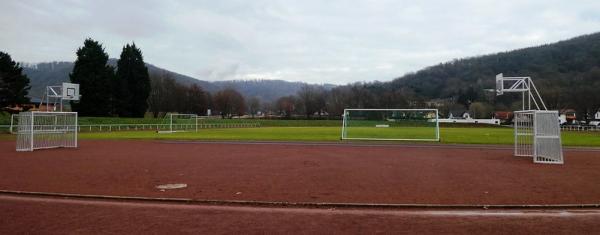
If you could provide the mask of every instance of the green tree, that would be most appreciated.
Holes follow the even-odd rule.
[[[27,95],[30,88],[29,83],[29,78],[25,75],[21,74],[23,69],[18,63],[14,62],[9,54],[0,51],[0,108],[5,107],[13,107],[17,105],[22,104],[29,102]]]
[[[128,43],[124,46],[117,65],[115,89],[119,95],[115,96],[116,111],[120,116],[129,117],[143,117],[148,108],[148,100],[151,90],[150,78],[149,75],[148,70],[144,62],[141,50],[134,43],[130,45]]]
[[[108,55],[100,43],[89,38],[84,41],[84,46],[77,50],[77,59],[70,77],[71,82],[80,84],[80,93],[82,96],[78,102],[72,102],[72,106],[73,110],[79,112],[79,116],[107,116],[111,115],[112,107],[112,83],[114,76],[114,70],[111,66],[107,65],[108,59]]]

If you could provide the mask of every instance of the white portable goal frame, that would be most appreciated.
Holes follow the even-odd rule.
[[[170,113],[165,116],[165,120],[168,121],[168,130],[158,130],[157,133],[174,133],[179,132],[198,131],[198,122],[199,116],[195,114],[176,114]],[[183,120],[184,122],[180,121]]]
[[[43,149],[63,147],[77,148],[78,127],[77,124],[78,117],[76,112],[44,112],[34,111],[32,112],[21,112],[18,116],[16,151],[32,151],[38,149]]]
[[[341,139],[344,140],[370,140],[395,141],[440,141],[439,120],[439,114],[438,109],[344,109],[343,116]],[[351,120],[351,112],[405,112],[424,113],[428,113],[434,116],[430,117],[421,117],[421,122],[431,124],[432,132],[430,138],[390,138],[368,137],[358,137],[348,136],[349,124]],[[379,124],[375,123],[373,127],[378,128],[390,128],[389,124],[383,122]],[[402,130],[401,128],[397,128],[400,133]]]
[[[558,111],[534,110],[528,110],[524,111],[516,111],[514,117],[515,156],[533,157],[534,163],[560,164],[564,163],[561,143],[560,130],[558,123]]]
[[[564,162],[561,142],[559,116],[557,111],[548,111],[546,106],[538,91],[530,77],[505,77],[501,73],[496,76],[496,94],[501,95],[506,92],[522,92],[522,111],[515,111],[513,122],[514,124],[514,155],[532,157],[535,163],[558,164],[563,164]]]

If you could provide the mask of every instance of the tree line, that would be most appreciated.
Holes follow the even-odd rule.
[[[330,117],[339,117],[344,108],[437,108],[445,117],[453,110],[468,111],[476,118],[491,118],[495,111],[512,111],[521,109],[521,94],[514,93],[495,96],[495,75],[502,72],[506,76],[531,76],[550,110],[575,109],[578,119],[591,119],[593,114],[600,110],[600,38],[600,32],[575,38],[556,43],[488,55],[455,60],[426,68],[400,77],[388,82],[375,82],[357,83],[339,86],[327,91],[321,91],[317,88],[307,88],[293,96],[281,97],[276,103],[276,110],[283,115],[303,115],[308,118],[319,110],[325,110]]]

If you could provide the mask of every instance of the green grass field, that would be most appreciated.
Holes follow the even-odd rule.
[[[153,131],[88,132],[84,132],[80,134],[81,139],[155,139],[210,140],[283,141],[339,141],[341,134],[341,120],[283,120],[249,119],[204,119],[201,123],[259,123],[261,128],[235,128],[213,129],[202,129],[198,132],[186,132],[166,134],[159,134]],[[440,134],[442,143],[471,144],[503,144],[507,145],[513,143],[513,129],[508,127],[494,126],[475,126],[446,124],[441,127]],[[141,118],[82,117],[78,120],[80,125],[99,124],[154,124],[161,123],[162,119]],[[564,146],[600,146],[600,132],[562,132]],[[399,137],[396,128],[372,128],[352,127],[347,137],[356,137],[373,136],[382,138],[387,137]],[[433,129],[425,127],[404,127],[401,136],[416,137],[429,137],[433,135]],[[5,140],[15,139],[15,135],[5,134],[0,134],[0,139]],[[10,120],[9,115],[0,115],[4,121]]]
[[[183,140],[235,140],[258,141],[339,141],[341,133],[341,128],[337,127],[263,127],[261,128],[241,128],[219,129],[203,129],[198,132],[184,132],[165,134],[161,134],[151,131],[136,131],[81,133],[80,136],[83,139],[160,139]],[[513,143],[513,128],[441,128],[441,142],[452,144],[501,144],[508,145]],[[563,145],[568,146],[600,146],[600,137],[597,133],[581,132],[565,132],[562,134]]]

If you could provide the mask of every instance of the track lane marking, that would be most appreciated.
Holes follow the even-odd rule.
[[[406,204],[372,203],[344,203],[322,202],[296,202],[274,201],[227,200],[214,200],[183,198],[166,198],[144,197],[127,196],[99,195],[60,193],[0,190],[0,196],[4,196],[40,198],[52,198],[76,200],[89,200],[102,201],[150,203],[177,204],[183,204],[201,206],[211,205],[220,206],[254,207],[269,208],[292,208],[331,209],[397,209],[411,210],[418,209],[475,210],[492,210],[496,209],[511,210],[535,209],[540,210],[593,209],[600,209],[600,203],[596,204],[549,204],[545,205],[537,204],[498,204],[494,205],[474,204]]]
[[[21,202],[26,203],[54,203],[67,205],[94,206],[104,206],[132,208],[154,208],[188,210],[213,210],[239,212],[280,213],[315,214],[363,215],[413,216],[452,217],[596,217],[600,218],[600,210],[580,209],[537,210],[533,209],[523,210],[503,210],[499,209],[491,210],[443,210],[438,209],[412,210],[398,210],[364,209],[346,208],[342,209],[320,208],[287,208],[236,206],[175,204],[169,203],[155,203],[124,201],[112,201],[88,199],[84,200],[80,199],[21,196],[0,195],[0,205],[4,202],[9,203]]]

